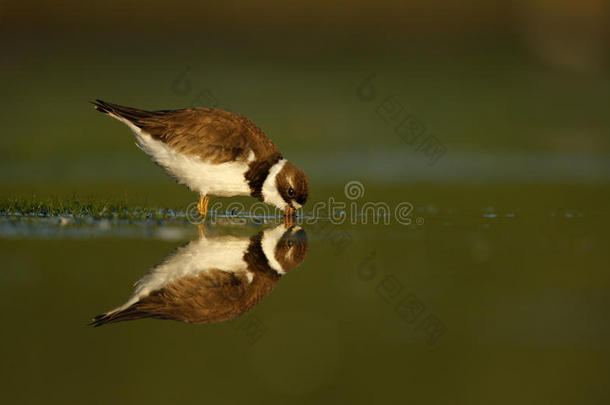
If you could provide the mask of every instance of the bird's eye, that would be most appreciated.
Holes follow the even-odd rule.
[[[289,196],[294,196],[295,191],[294,190],[291,186],[288,191]]]
[[[292,247],[293,245],[293,241],[291,240],[289,240],[287,244],[288,244],[289,247]]]

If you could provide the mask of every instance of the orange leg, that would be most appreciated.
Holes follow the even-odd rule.
[[[197,225],[198,231],[199,239],[204,239],[206,234],[206,228],[204,224],[201,223]]]
[[[197,206],[198,210],[198,212],[204,217],[204,219],[207,214],[208,207],[210,198],[206,195],[200,195],[200,198]]]

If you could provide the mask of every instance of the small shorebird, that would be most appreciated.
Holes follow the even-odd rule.
[[[261,129],[246,117],[230,112],[208,108],[193,108],[173,110],[149,111],[107,103],[97,99],[93,104],[96,110],[107,114],[124,123],[134,132],[138,146],[177,181],[200,194],[198,210],[204,217],[207,213],[210,196],[227,197],[241,195],[249,195],[284,210],[286,217],[293,218],[296,210],[306,202],[309,190],[307,177],[301,169],[284,159],[278,148]]]
[[[110,323],[147,318],[166,319],[198,324],[217,322],[234,318],[247,312],[264,298],[273,288],[282,275],[300,265],[306,259],[308,246],[306,232],[298,227],[285,228],[282,224],[274,228],[265,230],[250,238],[229,236],[213,237],[203,237],[177,249],[135,284],[135,291],[125,304],[115,309],[95,317],[89,325],[100,326]]]

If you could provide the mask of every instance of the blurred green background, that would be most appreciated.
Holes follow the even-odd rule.
[[[151,2],[82,3],[73,1],[4,3],[0,9],[2,56],[2,149],[7,151],[0,164],[2,194],[22,193],[39,195],[141,192],[158,202],[182,204],[193,197],[176,185],[134,147],[131,133],[122,125],[94,112],[87,101],[97,98],[147,109],[164,109],[213,104],[248,116],[271,136],[287,157],[303,167],[316,185],[342,183],[355,177],[366,183],[493,183],[497,182],[607,184],[609,180],[610,118],[606,108],[610,105],[608,7],[602,0],[577,3],[533,2],[377,2],[328,5],[322,1],[301,5],[278,2],[261,3]],[[376,110],[391,95],[448,150],[431,168],[425,156],[395,134],[393,123],[385,123]],[[370,76],[378,94],[371,102],[360,99],[356,90]]]
[[[269,329],[254,346],[230,323],[194,327],[171,322],[140,321],[93,329],[84,326],[90,317],[119,304],[129,295],[132,284],[175,247],[197,236],[193,228],[174,238],[124,236],[121,232],[83,238],[0,235],[0,253],[4,262],[0,290],[3,312],[1,389],[7,401],[23,403],[175,403],[360,403],[403,401],[426,403],[608,403],[610,278],[607,236],[610,172],[610,10],[606,1],[394,1],[326,3],[152,1],[0,2],[0,150],[0,198],[98,198],[184,209],[197,196],[175,183],[138,150],[127,127],[93,110],[88,101],[96,99],[147,109],[213,106],[245,114],[266,131],[286,156],[309,174],[312,192],[307,208],[332,196],[342,201],[345,182],[358,179],[367,187],[362,201],[411,202],[425,221],[424,227],[385,226],[307,227],[311,247],[307,261],[287,277],[253,312]],[[413,325],[406,325],[376,292],[384,274],[394,274],[448,329],[437,343],[429,345]],[[425,152],[401,139],[382,108],[389,99],[447,150],[433,165]],[[358,280],[357,271],[372,253],[378,273],[372,281]]]

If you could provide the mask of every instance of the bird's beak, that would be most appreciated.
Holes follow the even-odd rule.
[[[290,205],[288,205],[285,210],[285,216],[288,217],[294,217],[296,214],[296,209]]]
[[[290,205],[286,207],[285,211],[284,224],[287,229],[293,227],[295,222],[295,215],[296,211],[295,208]]]

